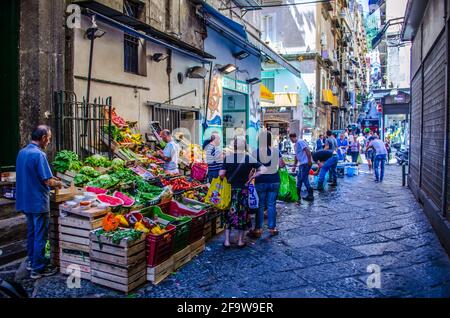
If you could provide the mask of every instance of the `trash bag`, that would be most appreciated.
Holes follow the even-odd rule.
[[[230,207],[231,199],[231,186],[228,182],[226,178],[222,179],[219,177],[213,179],[207,194],[205,197],[205,203],[209,203],[213,205],[220,210],[225,210]]]
[[[282,201],[283,200],[288,196],[290,191],[289,188],[289,174],[286,168],[282,168],[280,169],[279,169],[278,173],[280,177],[280,180],[279,197]]]

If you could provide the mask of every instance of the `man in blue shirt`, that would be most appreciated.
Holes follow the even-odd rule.
[[[291,142],[294,143],[295,153],[295,165],[293,169],[294,173],[298,164],[299,168],[297,176],[297,189],[300,203],[302,185],[304,184],[307,187],[308,195],[303,199],[307,201],[314,201],[313,189],[309,182],[309,172],[312,165],[312,161],[311,152],[309,148],[307,143],[303,140],[299,140],[294,132],[289,135]]]
[[[36,279],[45,276],[49,276],[56,273],[57,269],[49,264],[45,257],[45,248],[48,236],[49,213],[50,209],[49,195],[50,187],[62,187],[61,181],[54,179],[44,151],[50,142],[51,138],[51,132],[48,126],[40,125],[33,131],[31,143],[21,150],[19,152],[16,163],[16,210],[25,213],[27,220],[27,248],[28,258],[27,269],[31,271],[31,278]]]
[[[320,133],[319,137],[316,142],[316,151],[322,150],[324,146],[323,139],[323,135],[321,134]]]

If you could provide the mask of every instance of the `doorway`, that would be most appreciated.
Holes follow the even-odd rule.
[[[0,74],[1,82],[0,89],[1,95],[5,98],[0,109],[0,124],[6,133],[0,135],[0,143],[2,146],[2,156],[0,156],[0,167],[11,167],[15,165],[16,156],[19,148],[19,82],[18,78],[19,74],[19,43],[20,1],[12,0],[2,1],[2,8],[0,11],[0,29],[2,29],[4,47],[0,52]]]
[[[223,89],[223,139],[228,146],[235,136],[246,136],[246,130],[248,126],[247,107],[247,95],[242,93],[226,89]]]

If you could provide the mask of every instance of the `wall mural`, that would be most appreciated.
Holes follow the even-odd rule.
[[[257,98],[255,98],[255,91],[251,89],[250,93],[250,97],[249,114],[250,114],[249,121],[249,126],[257,131],[259,130],[260,126],[260,115],[258,111],[258,104],[259,102]]]
[[[207,121],[207,125],[222,125],[222,77],[218,74],[214,74],[212,78],[210,90],[208,106]]]

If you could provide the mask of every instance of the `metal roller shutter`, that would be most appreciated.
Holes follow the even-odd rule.
[[[445,129],[445,109],[446,105],[445,98],[445,94],[446,46],[445,36],[441,35],[435,46],[430,54],[424,62],[424,90],[423,113],[422,160],[421,164],[422,168],[422,179],[421,188],[432,200],[439,208],[441,206],[442,194],[443,161],[444,153]]]
[[[420,69],[411,83],[411,89],[412,93],[411,100],[411,126],[410,155],[410,169],[409,173],[411,178],[420,186],[420,162],[421,140],[421,129],[420,129],[422,122],[422,78],[421,69]]]

